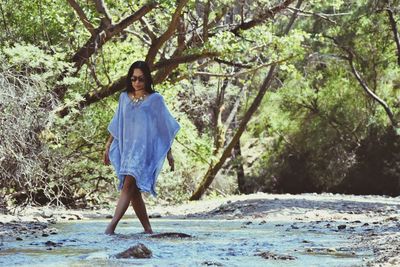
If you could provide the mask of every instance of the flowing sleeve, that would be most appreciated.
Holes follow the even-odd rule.
[[[156,163],[155,176],[159,174],[162,168],[163,163],[168,152],[171,147],[176,135],[180,128],[180,126],[173,116],[172,116],[165,103],[163,97],[159,94],[156,95],[152,108],[154,113],[155,118],[155,126],[157,135],[155,149],[154,147],[156,159],[158,159]]]
[[[156,101],[156,107],[155,109],[157,113],[156,120],[156,124],[157,132],[159,136],[160,143],[158,144],[163,148],[161,149],[167,153],[171,146],[176,135],[180,128],[180,126],[173,116],[171,114],[167,107],[163,98],[160,94]]]
[[[112,119],[108,126],[108,130],[112,136],[116,139],[118,139],[119,133],[119,129],[121,113],[121,109],[122,93],[121,93],[119,98],[118,105],[116,109]]]

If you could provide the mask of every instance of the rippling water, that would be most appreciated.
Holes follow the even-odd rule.
[[[5,266],[19,265],[40,266],[124,266],[128,265],[149,266],[323,266],[359,266],[363,264],[363,259],[371,257],[372,251],[355,251],[351,249],[350,231],[339,231],[334,228],[327,228],[325,223],[279,222],[265,222],[256,221],[252,222],[240,220],[190,219],[152,219],[152,226],[156,233],[175,232],[190,234],[194,238],[172,238],[156,239],[140,233],[143,229],[136,218],[125,218],[120,223],[114,236],[105,236],[103,232],[109,220],[92,220],[74,221],[57,224],[58,234],[45,237],[25,239],[21,241],[5,242],[0,248],[0,265]],[[141,242],[153,252],[153,257],[149,259],[117,259],[113,256]],[[296,256],[296,260],[268,260],[256,255],[264,250],[281,255]],[[45,244],[48,240],[60,244],[50,249]]]

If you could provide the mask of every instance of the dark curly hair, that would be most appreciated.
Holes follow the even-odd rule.
[[[134,69],[139,69],[143,72],[145,81],[145,89],[147,93],[151,94],[155,92],[153,85],[153,80],[152,78],[150,69],[148,65],[145,61],[136,61],[130,66],[126,79],[126,92],[133,92],[133,88],[131,80],[132,74],[133,76]]]

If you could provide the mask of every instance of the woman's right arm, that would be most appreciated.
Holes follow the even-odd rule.
[[[109,152],[110,146],[113,140],[113,135],[112,137],[111,133],[106,143],[105,150],[103,157],[103,161],[105,165],[109,165],[110,163],[109,156]]]

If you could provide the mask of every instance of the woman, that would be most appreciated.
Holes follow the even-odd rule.
[[[147,214],[145,204],[142,198],[141,192],[149,192],[155,196],[155,183],[166,156],[172,171],[174,168],[174,162],[171,150],[172,143],[180,127],[168,110],[161,95],[154,91],[152,78],[148,65],[143,61],[136,61],[131,66],[126,77],[126,90],[120,95],[117,109],[108,127],[110,134],[104,154],[104,164],[112,164],[119,179],[119,188],[121,192],[113,218],[106,229],[105,234],[113,234],[119,221],[125,213],[130,203],[132,203],[133,208],[143,227],[145,233],[153,233]]]

